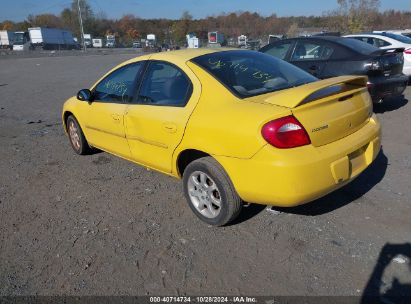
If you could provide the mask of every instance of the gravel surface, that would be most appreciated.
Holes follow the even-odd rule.
[[[60,113],[64,101],[80,89],[88,87],[108,69],[134,55],[113,53],[104,55],[64,56],[0,59],[0,295],[241,295],[348,295],[361,296],[366,289],[369,293],[410,291],[411,227],[410,213],[411,177],[411,105],[411,86],[404,97],[375,108],[383,125],[383,150],[373,165],[351,184],[340,190],[305,206],[289,209],[268,209],[264,206],[252,205],[244,208],[239,220],[227,227],[215,228],[205,225],[193,215],[183,196],[180,181],[146,169],[105,153],[82,157],[74,154],[61,126]]]

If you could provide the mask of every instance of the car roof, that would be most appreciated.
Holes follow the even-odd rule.
[[[387,40],[396,41],[396,39],[394,39],[385,35],[382,34],[384,33],[361,33],[359,34],[355,34],[347,35],[343,36],[348,38],[353,37],[363,37],[378,38],[382,39],[383,38]]]
[[[335,42],[341,41],[341,40],[345,38],[338,36],[311,36],[307,37],[299,37],[287,39],[281,40],[279,41],[290,40],[313,40],[313,39],[317,40],[321,40]]]
[[[214,49],[208,48],[200,48],[196,49],[190,49],[176,50],[164,52],[154,53],[134,58],[135,60],[139,60],[143,59],[146,60],[150,59],[170,61],[175,61],[186,62],[192,59],[204,55],[224,51],[231,50],[231,48],[218,48]]]

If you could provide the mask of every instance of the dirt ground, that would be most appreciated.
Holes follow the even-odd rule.
[[[373,165],[350,185],[317,201],[298,208],[267,210],[265,206],[251,205],[243,210],[239,220],[227,227],[215,228],[205,225],[193,215],[183,196],[180,181],[143,168],[105,153],[82,157],[74,154],[61,126],[60,113],[64,101],[82,88],[88,87],[108,69],[134,55],[113,53],[104,55],[92,53],[86,56],[55,56],[49,57],[0,59],[0,295],[277,295],[353,295],[411,292],[411,216],[411,131],[411,86],[407,90],[405,96],[376,108],[383,127],[383,150]]]

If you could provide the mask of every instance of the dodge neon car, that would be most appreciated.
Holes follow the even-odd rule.
[[[96,148],[183,180],[183,189],[189,206],[200,219],[209,224],[218,226],[225,225],[237,217],[244,202],[280,206],[296,206],[316,199],[347,184],[371,164],[380,150],[380,125],[372,110],[372,102],[366,86],[367,78],[360,76],[346,76],[321,80],[286,62],[265,54],[244,50],[218,50],[197,49],[145,55],[125,62],[111,70],[89,89],[80,90],[78,94],[65,102],[62,113],[63,123],[74,151],[79,154],[85,154]]]

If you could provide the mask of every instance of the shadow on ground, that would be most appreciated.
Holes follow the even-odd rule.
[[[393,111],[405,106],[408,102],[408,101],[402,94],[401,96],[384,100],[384,102],[380,104],[374,104],[374,112],[377,113],[381,114],[387,112]]]
[[[401,259],[401,263],[405,263],[408,262],[408,270],[409,274],[408,277],[411,277],[411,243],[397,244],[392,244],[386,243],[381,251],[374,269],[366,286],[362,295],[361,304],[376,303],[388,303],[405,304],[411,303],[411,283],[401,283],[398,278],[394,277],[392,282],[384,282],[383,277],[385,269],[389,266],[396,257]],[[387,290],[383,291],[380,288],[385,285],[389,286]],[[399,257],[400,254],[403,257]]]

